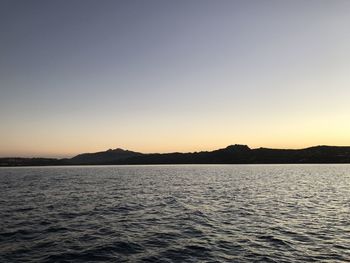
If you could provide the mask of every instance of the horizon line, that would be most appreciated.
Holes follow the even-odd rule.
[[[301,147],[290,148],[280,147],[267,147],[263,146],[255,147],[251,147],[247,144],[229,144],[229,145],[222,147],[211,149],[204,150],[184,151],[167,151],[161,152],[163,151],[157,152],[146,152],[135,150],[133,150],[121,147],[113,148],[109,148],[104,150],[92,151],[86,151],[70,155],[56,155],[56,158],[49,154],[45,155],[31,156],[27,155],[18,156],[20,155],[14,156],[9,155],[5,156],[0,156],[1,159],[6,158],[16,158],[41,159],[39,158],[48,159],[69,159],[82,154],[89,154],[105,152],[111,150],[117,150],[119,149],[124,151],[128,151],[135,152],[143,154],[162,154],[183,153],[181,154],[190,153],[209,152],[213,151],[227,148],[231,146],[247,146],[250,150],[261,149],[284,150],[301,150],[316,147],[350,147],[350,145],[338,145],[320,144]]]

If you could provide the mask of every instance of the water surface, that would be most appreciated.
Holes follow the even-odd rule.
[[[137,166],[0,168],[0,262],[286,262],[350,262],[350,165],[176,165],[170,166]]]

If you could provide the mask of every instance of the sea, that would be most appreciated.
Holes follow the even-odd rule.
[[[72,166],[0,168],[0,262],[193,262],[350,262],[350,165],[342,164],[297,165],[157,165],[135,166]]]

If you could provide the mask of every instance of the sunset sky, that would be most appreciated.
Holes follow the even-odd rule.
[[[162,152],[210,150],[237,143],[247,144],[251,147],[300,148],[315,145],[350,145],[350,1],[344,0],[237,1],[221,0],[144,1],[68,0],[52,1],[0,0],[0,156],[37,156],[60,157],[118,147],[143,152]]]

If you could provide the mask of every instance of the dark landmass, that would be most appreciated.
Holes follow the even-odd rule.
[[[143,156],[143,154],[141,153],[125,150],[118,148],[113,150],[111,149],[108,150],[103,152],[89,153],[80,154],[70,159],[66,159],[66,162],[68,162],[72,164],[78,164],[82,165],[86,164],[91,165],[91,164],[96,165],[100,164],[113,163],[120,160],[124,160],[132,157],[136,157]]]
[[[341,146],[318,146],[302,149],[275,149],[263,148],[251,149],[245,145],[239,145],[235,144],[225,148],[212,151],[208,151],[185,153],[146,154],[120,149],[109,150],[101,152],[80,154],[72,158],[61,159],[47,158],[0,158],[0,166],[46,166],[69,165],[107,165],[120,164],[118,165],[133,164],[277,164],[300,163],[350,163],[350,147]]]

